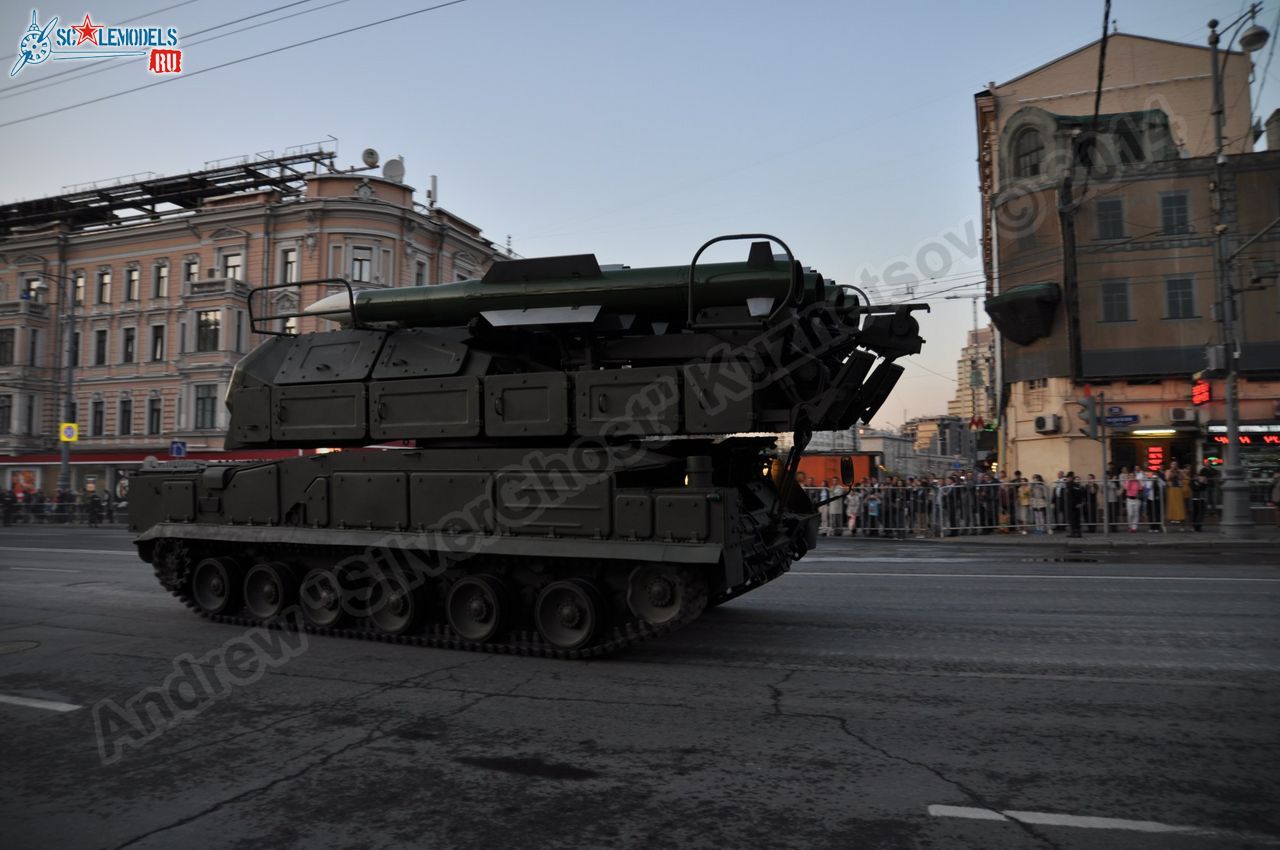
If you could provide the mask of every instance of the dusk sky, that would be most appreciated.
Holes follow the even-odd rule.
[[[935,307],[922,321],[927,344],[873,424],[899,424],[905,416],[942,413],[955,390],[955,362],[972,318],[970,301],[944,299],[981,293],[974,94],[1098,38],[1103,4],[787,2],[708,0],[473,0],[265,56],[268,51],[433,5],[427,0],[385,2],[249,0],[147,0],[96,3],[88,8],[94,23],[175,26],[182,37],[184,77],[156,78],[141,59],[114,59],[103,65],[50,61],[7,76],[33,7],[5,0],[0,5],[0,167],[0,200],[56,195],[64,186],[143,172],[171,174],[200,169],[206,161],[337,138],[341,166],[357,165],[365,146],[406,160],[406,181],[421,193],[438,174],[441,205],[483,228],[485,236],[526,256],[592,252],[603,262],[642,265],[686,263],[703,240],[725,233],[762,230],[785,238],[801,261],[842,283],[858,283],[935,242],[932,269],[919,271],[915,297]],[[1115,1],[1111,12],[1121,31],[1204,45],[1209,18],[1234,19],[1246,6],[1239,2]],[[1267,5],[1259,19],[1274,38],[1254,59],[1253,113],[1263,118],[1280,104],[1280,65],[1264,75],[1275,40],[1278,8]],[[56,14],[62,26],[81,23],[87,8],[56,4],[38,7],[42,24]],[[879,288],[883,297],[905,297],[902,284]],[[162,79],[165,84],[106,99]],[[198,72],[243,57],[239,65]],[[233,26],[195,33],[252,15]]]

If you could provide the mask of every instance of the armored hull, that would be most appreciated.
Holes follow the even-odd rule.
[[[189,462],[151,464],[130,483],[129,517],[141,557],[154,565],[160,584],[202,615],[223,621],[309,628],[323,633],[480,650],[581,658],[602,655],[693,621],[703,610],[777,578],[817,540],[817,510],[794,482],[798,460],[811,430],[844,427],[874,414],[902,370],[892,360],[919,350],[921,342],[909,305],[874,306],[757,244],[746,264],[687,267],[686,299],[673,295],[671,268],[611,274],[579,256],[497,264],[484,281],[352,296],[344,329],[298,336],[275,335],[242,360],[229,391],[229,446],[303,449],[295,459],[230,464]],[[743,433],[793,431],[795,448],[778,457],[773,439]],[[524,291],[528,305],[513,307],[516,288]]]

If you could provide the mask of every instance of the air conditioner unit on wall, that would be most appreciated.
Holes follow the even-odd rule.
[[[1042,434],[1054,434],[1059,432],[1061,428],[1060,416],[1053,414],[1048,414],[1035,417],[1034,423],[1036,432]]]
[[[1197,411],[1195,408],[1183,407],[1168,408],[1168,418],[1171,423],[1197,422]]]

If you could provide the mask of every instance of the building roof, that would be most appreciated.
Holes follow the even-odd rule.
[[[280,157],[243,159],[193,172],[168,177],[152,176],[142,180],[70,187],[72,191],[56,196],[0,204],[0,237],[9,236],[20,230],[38,230],[60,222],[77,229],[111,224],[135,219],[144,220],[192,211],[208,199],[258,189],[274,189],[290,194],[300,192],[308,172],[303,169],[331,168],[335,153],[318,148]]]
[[[1002,88],[1100,44],[1101,37],[1014,77],[994,87]],[[1211,49],[1206,45],[1199,45],[1146,36],[1117,32],[1108,36],[1109,41],[1120,39],[1125,39],[1206,51]],[[1243,51],[1235,50],[1230,51],[1221,50],[1219,52],[1243,55]]]

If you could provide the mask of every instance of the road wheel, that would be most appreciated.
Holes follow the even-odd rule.
[[[313,567],[306,572],[299,590],[299,600],[303,618],[308,624],[320,628],[334,628],[341,622],[344,616],[344,591],[339,577],[333,570],[322,567]]]
[[[535,605],[535,621],[538,631],[547,642],[560,649],[569,650],[579,649],[589,644],[601,629],[604,611],[599,593],[589,581],[577,579],[554,582],[546,586],[539,595]]]
[[[400,570],[380,570],[373,578],[368,591],[367,608],[370,621],[374,628],[385,634],[396,636],[409,633],[415,629],[425,607],[421,589],[413,587]]]
[[[283,564],[276,562],[255,564],[246,574],[243,587],[245,607],[253,616],[263,620],[270,620],[278,617],[283,610],[294,603],[297,589],[292,572]]]
[[[191,593],[196,605],[204,612],[215,615],[225,613],[234,606],[239,583],[236,579],[237,568],[233,559],[221,557],[210,557],[199,561],[192,572]]]
[[[483,642],[491,640],[501,632],[508,615],[507,595],[506,588],[502,580],[492,576],[468,576],[459,580],[450,588],[446,602],[446,612],[450,626],[463,638],[474,641]]]

